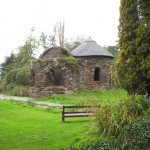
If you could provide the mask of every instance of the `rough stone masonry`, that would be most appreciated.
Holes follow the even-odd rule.
[[[43,52],[43,53],[39,58],[31,63],[30,84],[31,85],[30,92],[31,97],[37,98],[38,97],[44,97],[56,94],[64,94],[83,89],[90,90],[99,90],[112,89],[111,80],[110,68],[113,56],[107,50],[103,48],[90,38],[84,42],[78,47],[70,53],[63,48],[59,47],[53,47]]]

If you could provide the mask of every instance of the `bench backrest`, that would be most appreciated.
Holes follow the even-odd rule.
[[[97,111],[95,110],[101,107],[100,105],[95,105],[97,106],[63,106],[62,111],[62,120],[64,123],[64,118],[67,117],[78,117],[81,116],[79,117],[84,116],[91,116],[92,115],[94,111]]]

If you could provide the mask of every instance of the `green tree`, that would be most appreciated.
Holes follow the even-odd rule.
[[[114,46],[110,46],[106,47],[107,50],[111,53],[112,53],[115,58],[117,57],[119,52],[118,45]]]
[[[150,97],[150,1],[148,0],[138,0],[138,7],[139,13],[138,11],[139,17],[139,24],[137,32],[137,54],[140,60],[139,63],[140,83],[141,81],[146,88],[149,95]]]
[[[35,52],[39,45],[37,38],[34,36],[35,28],[33,28],[32,27],[31,32],[27,37],[24,42],[24,44],[19,47],[18,48],[18,53],[16,54],[16,58],[15,62],[16,64],[15,68],[19,68],[24,66],[25,65],[29,65],[31,61],[31,60],[35,59]]]
[[[1,75],[2,77],[9,71],[14,67],[15,58],[15,54],[13,52],[10,54],[11,55],[6,57],[4,62],[2,64],[1,62],[0,69]]]
[[[149,9],[148,9],[150,6],[148,1],[146,0],[121,0],[120,11],[120,18],[119,22],[120,22],[118,29],[119,29],[119,44],[120,52],[118,58],[115,63],[116,70],[115,75],[119,85],[125,88],[126,88],[129,93],[143,93],[145,90],[149,80],[149,64],[150,60],[149,55],[150,49],[149,37],[150,33],[149,30],[150,26],[148,24],[150,18],[149,15]]]
[[[81,43],[85,41],[85,38],[81,36],[77,36],[75,39],[67,40],[69,41],[66,40],[65,44],[65,48],[69,51],[71,51],[78,47]]]
[[[5,61],[1,64],[1,69],[2,79],[7,85],[10,84],[24,85],[28,85],[29,76],[30,68],[29,66],[32,60],[35,59],[34,54],[34,53],[38,46],[38,44],[37,40],[34,35],[34,27],[33,29],[32,27],[31,32],[29,35],[25,40],[24,44],[22,46],[18,47],[18,53],[14,54],[13,51],[10,56],[6,57]]]

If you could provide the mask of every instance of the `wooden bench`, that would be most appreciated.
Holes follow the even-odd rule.
[[[94,113],[95,109],[100,108],[100,105],[96,105],[98,106],[63,106],[62,111],[62,121],[65,122],[65,118],[68,117],[85,117],[92,116],[96,113]]]

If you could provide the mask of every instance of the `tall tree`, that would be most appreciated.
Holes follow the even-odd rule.
[[[120,7],[120,16],[119,23],[120,23],[118,28],[119,30],[119,47],[121,51],[120,52],[118,58],[115,63],[116,69],[116,77],[119,85],[127,89],[129,93],[130,92],[133,92],[133,89],[136,90],[135,87],[138,87],[137,83],[138,77],[138,70],[137,65],[138,61],[136,55],[136,51],[137,47],[136,42],[137,34],[138,22],[137,3],[135,0],[121,0]]]
[[[121,0],[120,10],[119,39],[119,47],[121,51],[120,52],[118,58],[115,63],[116,71],[116,77],[119,82],[117,83],[122,87],[126,88],[129,93],[143,93],[149,83],[150,69],[150,45],[149,40],[150,36],[149,27],[150,29],[149,22],[150,18],[149,16],[150,4],[148,0]]]
[[[139,72],[143,72],[141,73],[140,74],[140,79],[142,83],[143,83],[146,88],[149,95],[150,97],[150,1],[148,0],[138,0],[138,10],[139,20],[139,24],[137,32],[137,55],[138,55],[140,60],[139,65]]]

